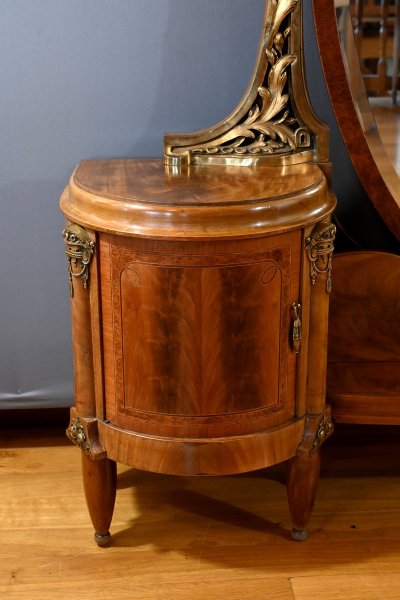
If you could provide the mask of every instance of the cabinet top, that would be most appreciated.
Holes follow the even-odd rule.
[[[295,229],[318,221],[333,210],[336,201],[328,188],[324,174],[315,163],[307,163],[285,166],[263,166],[256,169],[251,167],[215,166],[205,169],[195,165],[181,170],[166,170],[161,159],[115,159],[82,161],[75,171],[61,199],[61,208],[67,218],[91,229],[126,235],[155,238],[177,238],[181,239],[242,237],[262,235]]]

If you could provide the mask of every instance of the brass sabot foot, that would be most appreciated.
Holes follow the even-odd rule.
[[[291,536],[293,540],[298,541],[306,541],[309,536],[307,529],[299,529],[293,528],[291,531]]]
[[[109,545],[111,541],[111,536],[110,532],[109,532],[105,534],[100,534],[96,532],[94,535],[94,537],[96,544],[100,547],[104,547]]]

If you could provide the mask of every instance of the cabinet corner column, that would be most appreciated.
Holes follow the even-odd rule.
[[[71,410],[71,420],[67,432],[68,438],[82,450],[82,472],[85,495],[89,512],[95,531],[95,541],[100,546],[106,546],[111,538],[109,531],[116,495],[116,463],[108,458],[99,438],[97,424],[96,391],[90,289],[91,279],[91,267],[95,265],[94,255],[96,251],[96,235],[73,223],[68,223],[63,231],[71,302],[72,332],[74,364],[74,388],[75,406]]]

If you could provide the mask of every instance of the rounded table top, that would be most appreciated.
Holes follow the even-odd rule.
[[[314,163],[305,163],[287,166],[193,166],[177,171],[165,166],[161,159],[83,160],[76,169],[61,199],[61,209],[68,219],[91,229],[104,232],[158,239],[167,238],[182,239],[243,237],[288,231],[320,220],[332,211],[335,205],[335,200],[327,185],[326,179],[320,168]]]

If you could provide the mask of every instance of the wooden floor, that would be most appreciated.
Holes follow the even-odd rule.
[[[94,544],[80,480],[80,451],[68,443],[60,429],[0,432],[0,600],[265,600],[400,600],[400,428],[342,427],[325,446],[322,477],[308,541],[300,544],[290,540],[288,533],[290,526],[286,501],[283,466],[243,476],[220,478],[181,478],[148,474],[124,467],[120,467],[116,507],[112,530],[114,538],[112,547],[101,549]]]

